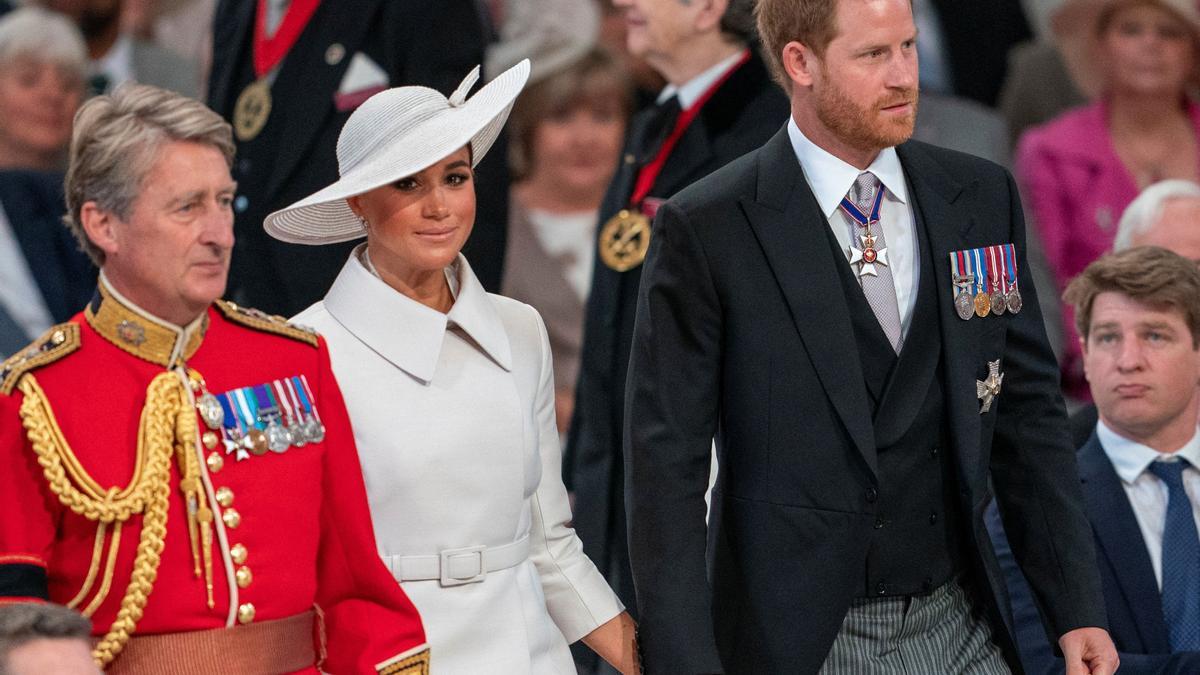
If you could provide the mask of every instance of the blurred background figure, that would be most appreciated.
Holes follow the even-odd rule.
[[[82,97],[86,58],[83,40],[69,20],[43,9],[27,6],[0,17],[0,358],[16,352],[56,323],[64,321],[86,304],[96,279],[94,270],[61,221],[64,210],[61,169],[71,132],[72,119]]]
[[[82,97],[87,55],[82,38],[73,25],[61,16],[38,8],[20,8],[0,18],[0,169],[16,168],[49,171],[62,169],[70,138],[72,119]]]
[[[1166,178],[1195,179],[1200,168],[1196,139],[1200,130],[1200,108],[1186,96],[1188,88],[1196,83],[1200,17],[1193,0],[1068,0],[1056,16],[1056,22],[1074,27],[1081,37],[1073,43],[1086,53],[1066,60],[1085,70],[1078,79],[1085,92],[1092,82],[1100,93],[1098,100],[1026,132],[1018,147],[1016,167],[1030,217],[1038,233],[1059,291],[1075,276],[1112,246],[1117,218],[1143,187]],[[1089,395],[1083,375],[1072,311],[1064,306],[1062,368],[1065,395],[1086,401]]]
[[[520,96],[510,119],[510,169],[515,181],[510,198],[509,229],[502,294],[535,306],[547,324],[554,365],[557,420],[560,434],[565,433],[574,409],[574,392],[582,343],[584,308],[590,286],[595,254],[594,245],[600,202],[616,168],[632,106],[631,86],[622,65],[604,49],[596,48],[530,85]]]
[[[1072,10],[1063,11],[1062,0],[1030,0],[1027,4],[1037,5],[1036,14],[1038,26],[1043,26],[1037,39],[1013,47],[1008,54],[1009,67],[999,95],[998,105],[1007,123],[1013,146],[1028,128],[1045,123],[1070,109],[1084,104],[1098,93],[1094,87],[1085,94],[1078,79],[1087,76],[1080,71],[1082,56],[1087,50],[1079,48],[1080,43],[1085,41],[1078,26],[1071,23]]]
[[[324,296],[348,255],[352,245],[302,246],[273,240],[262,230],[265,216],[337,180],[336,146],[338,135],[352,111],[373,94],[396,85],[423,85],[449,95],[467,71],[484,62],[484,51],[492,36],[490,20],[477,0],[345,0],[318,2],[311,0],[221,0],[213,22],[213,62],[207,90],[208,106],[233,123],[238,154],[232,172],[240,190],[234,201],[236,243],[227,293],[232,299],[276,314],[293,315]],[[509,185],[505,160],[505,136],[493,156],[479,166],[479,217],[466,251],[478,276],[488,290],[498,290],[502,266]],[[265,17],[260,31],[254,18],[259,12]]]
[[[196,28],[212,26],[217,0],[124,0],[121,20],[122,30],[141,39],[151,41],[181,57],[196,67],[200,92],[205,91],[212,57],[211,32]]]
[[[101,671],[91,659],[91,622],[76,612],[60,605],[37,603],[17,603],[0,606],[0,674],[9,675],[100,675]]]
[[[600,45],[608,50],[621,62],[623,68],[631,77],[634,88],[634,110],[641,110],[654,104],[656,96],[666,84],[665,78],[642,58],[631,53],[627,44],[627,36],[628,28],[623,11],[615,5],[613,0],[594,0],[599,6],[601,13],[601,21],[598,39]]]
[[[165,88],[190,97],[199,96],[199,75],[197,65],[150,41],[123,30],[123,0],[33,0],[34,3],[62,13],[75,22],[84,36],[90,61],[88,68],[88,96],[110,93],[123,83],[131,81]]]
[[[987,106],[994,106],[1007,68],[1007,55],[1010,48],[1029,39],[1033,35],[1019,0],[990,0],[986,2],[969,2],[961,0],[913,0],[913,13],[920,37],[917,45],[920,64],[920,84],[922,91],[964,97]]]

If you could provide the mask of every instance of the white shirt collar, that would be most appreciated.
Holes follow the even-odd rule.
[[[457,325],[490,358],[505,370],[512,370],[511,348],[504,325],[490,298],[461,253],[447,270],[447,277],[455,294],[455,302],[449,313],[445,314],[424,305],[396,291],[366,268],[359,256],[366,244],[361,244],[351,255],[324,300],[325,307],[333,317],[357,338],[389,362],[425,383],[432,382],[447,329]]]
[[[827,218],[832,217],[841,201],[847,194],[862,171],[836,157],[807,138],[801,131],[793,118],[789,117],[787,128],[794,152],[804,171],[805,176],[823,213]],[[902,203],[907,203],[907,189],[901,164],[894,146],[882,150],[867,170],[875,175],[894,199]]]
[[[134,79],[133,64],[133,42],[128,34],[121,34],[106,54],[92,62],[92,73],[104,74],[109,78],[110,84],[109,92],[115,89],[118,85]]]
[[[1103,421],[1097,421],[1096,432],[1101,445],[1121,480],[1128,485],[1134,483],[1154,461],[1178,457],[1186,460],[1194,467],[1200,470],[1200,430],[1181,449],[1171,454],[1161,453],[1147,446],[1125,438],[1106,426]]]
[[[657,102],[661,104],[673,96],[678,96],[680,108],[684,110],[689,108],[716,82],[737,64],[744,57],[744,51],[738,51],[715,64],[679,87],[670,83],[661,91],[657,98]]]

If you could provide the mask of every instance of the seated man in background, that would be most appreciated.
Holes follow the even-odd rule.
[[[74,611],[58,605],[31,603],[0,605],[0,673],[7,675],[39,675],[50,673],[57,675],[100,675],[101,671],[91,659],[91,624],[86,618]]]
[[[1148,187],[1126,208],[1119,222],[1114,241],[1114,253],[1138,246],[1160,246],[1200,264],[1200,185],[1188,180],[1173,179],[1158,182]],[[1086,443],[1094,431],[1098,417],[1095,404],[1088,404],[1073,412],[1070,417],[1071,435],[1076,447],[1080,447]]]
[[[1079,451],[1078,464],[1087,513],[1093,529],[1110,633],[1119,650],[1122,673],[1200,673],[1200,543],[1196,522],[1200,492],[1200,435],[1197,430],[1200,398],[1200,271],[1193,261],[1161,248],[1142,246],[1110,254],[1093,263],[1068,285],[1064,299],[1073,305],[1082,349],[1084,370],[1100,415],[1092,436]],[[997,546],[1011,596],[1014,631],[1023,663],[1028,673],[1061,673],[1064,665],[1051,651],[1029,589],[1005,547]],[[993,507],[989,527],[997,523]]]

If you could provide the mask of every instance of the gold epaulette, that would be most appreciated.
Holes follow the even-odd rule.
[[[56,361],[76,351],[81,345],[80,329],[77,323],[67,322],[54,326],[25,348],[10,357],[0,365],[0,394],[9,395],[24,374]]]
[[[318,347],[318,336],[315,330],[291,324],[283,317],[276,315],[270,315],[257,309],[242,307],[232,302],[221,300],[217,300],[216,305],[225,318],[241,325],[260,331],[276,334],[309,344],[314,347]]]
[[[377,675],[428,675],[429,669],[430,652],[427,647],[415,654],[406,656],[402,655],[380,664],[376,664]]]

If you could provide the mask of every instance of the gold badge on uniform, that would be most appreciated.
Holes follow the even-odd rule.
[[[638,266],[644,261],[649,247],[651,233],[650,220],[647,216],[628,209],[623,209],[604,224],[599,236],[599,254],[603,262],[611,269],[618,272],[625,272]]]
[[[259,134],[265,126],[272,108],[272,101],[270,85],[265,78],[260,78],[248,86],[241,92],[236,101],[233,114],[233,129],[239,141],[246,142],[251,140]]]

